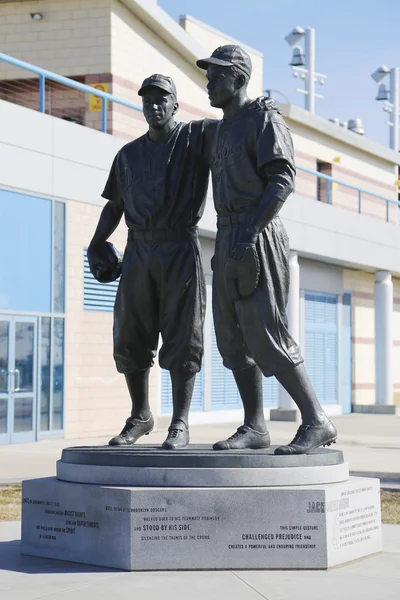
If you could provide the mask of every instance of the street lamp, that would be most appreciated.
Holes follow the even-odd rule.
[[[383,101],[383,111],[390,113],[390,119],[387,123],[390,127],[390,147],[398,152],[399,148],[399,131],[400,89],[400,83],[399,69],[398,67],[390,69],[386,66],[382,65],[373,73],[371,75],[375,82],[379,84],[376,100]],[[390,87],[388,90],[382,80],[389,74],[390,76]]]
[[[323,85],[328,76],[315,72],[315,29],[310,27],[305,30],[301,27],[296,27],[288,34],[284,38],[293,49],[293,54],[291,62],[289,63],[292,69],[294,77],[299,77],[304,80],[304,89],[296,88],[296,91],[305,94],[305,109],[315,114],[315,98],[319,98],[323,99],[323,96],[315,92],[315,82]],[[305,46],[304,53],[301,47],[296,44],[304,37],[305,39]]]

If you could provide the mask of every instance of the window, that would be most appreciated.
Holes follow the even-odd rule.
[[[0,246],[1,250],[0,267],[0,309],[16,311],[43,312],[51,312],[51,276],[52,254],[52,201],[7,191],[0,189]]]
[[[330,191],[330,183],[328,180],[318,177],[317,180],[317,200],[321,202],[327,203],[331,204]],[[318,160],[317,161],[317,171],[323,175],[332,176],[332,164]]]

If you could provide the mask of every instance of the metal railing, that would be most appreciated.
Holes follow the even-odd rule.
[[[39,112],[46,113],[46,80],[89,94],[93,94],[101,99],[101,131],[107,132],[107,102],[112,102],[124,106],[133,110],[142,112],[142,108],[130,102],[114,96],[108,93],[90,86],[33,65],[20,60],[0,52],[0,61],[7,63],[11,65],[28,71],[38,76],[38,108]],[[12,85],[13,80],[1,80],[1,73],[0,76],[0,85],[7,91],[7,87]],[[0,99],[8,99],[1,97],[7,93],[2,93],[0,88]],[[27,93],[28,86],[22,89]]]
[[[33,73],[38,77],[38,85],[34,84],[39,94],[32,99],[32,88],[20,82],[27,79],[17,80],[19,86],[22,91],[18,98],[22,100],[23,105],[28,105],[23,100],[27,98],[30,91],[30,102],[29,107],[33,108],[36,102],[37,109],[42,113],[46,113],[46,91],[51,92],[50,88],[46,84],[46,80],[87,94],[91,94],[101,99],[101,131],[107,132],[107,103],[112,102],[142,113],[142,108],[135,104],[98,89],[25,62],[0,52],[0,60],[11,65]],[[368,196],[378,200],[384,202],[386,207],[385,214],[386,221],[390,222],[390,205],[399,207],[400,202],[375,193],[316,171],[297,165],[296,170],[316,177],[317,186],[311,195],[315,199],[322,200],[328,204],[333,204],[334,194],[333,186],[335,185],[347,188],[356,192],[357,200],[357,210],[361,215],[363,197]],[[7,94],[11,97],[10,88],[17,85],[13,79],[1,79],[0,73],[0,99],[8,99]],[[50,108],[47,112],[56,116],[52,111],[50,102]],[[393,220],[397,224],[397,211]],[[324,188],[321,195],[322,182],[324,182]],[[296,180],[301,185],[301,177]]]
[[[347,188],[356,192],[357,200],[357,209],[358,213],[362,214],[362,200],[367,196],[385,202],[385,218],[386,222],[390,222],[390,206],[399,207],[400,203],[398,200],[391,199],[376,193],[343,181],[338,179],[310,169],[297,165],[295,170],[315,176],[318,180],[326,182],[326,185],[324,191],[324,202],[331,205],[334,204],[334,194],[333,185],[335,184],[342,187]],[[397,213],[394,220],[397,224]],[[317,200],[319,199],[316,191]]]

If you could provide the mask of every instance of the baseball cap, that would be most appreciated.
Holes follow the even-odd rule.
[[[249,77],[251,76],[252,68],[252,64],[251,59],[248,53],[240,47],[236,45],[225,45],[217,48],[209,58],[201,59],[196,62],[197,66],[206,70],[209,65],[216,65],[226,67],[235,67],[239,69]]]
[[[143,96],[145,88],[150,87],[156,87],[161,89],[177,97],[177,92],[175,84],[171,77],[158,74],[154,74],[144,80],[141,87],[138,92],[138,96]]]

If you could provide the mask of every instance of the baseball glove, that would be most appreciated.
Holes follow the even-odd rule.
[[[91,273],[96,280],[102,283],[108,283],[114,281],[120,277],[121,273],[122,262],[113,245],[109,242],[102,242],[93,246],[90,245],[87,252],[88,261]]]
[[[260,275],[260,264],[258,255],[255,244],[245,243],[238,243],[227,262],[225,269],[225,285],[230,298],[235,301],[251,296],[257,287]]]

